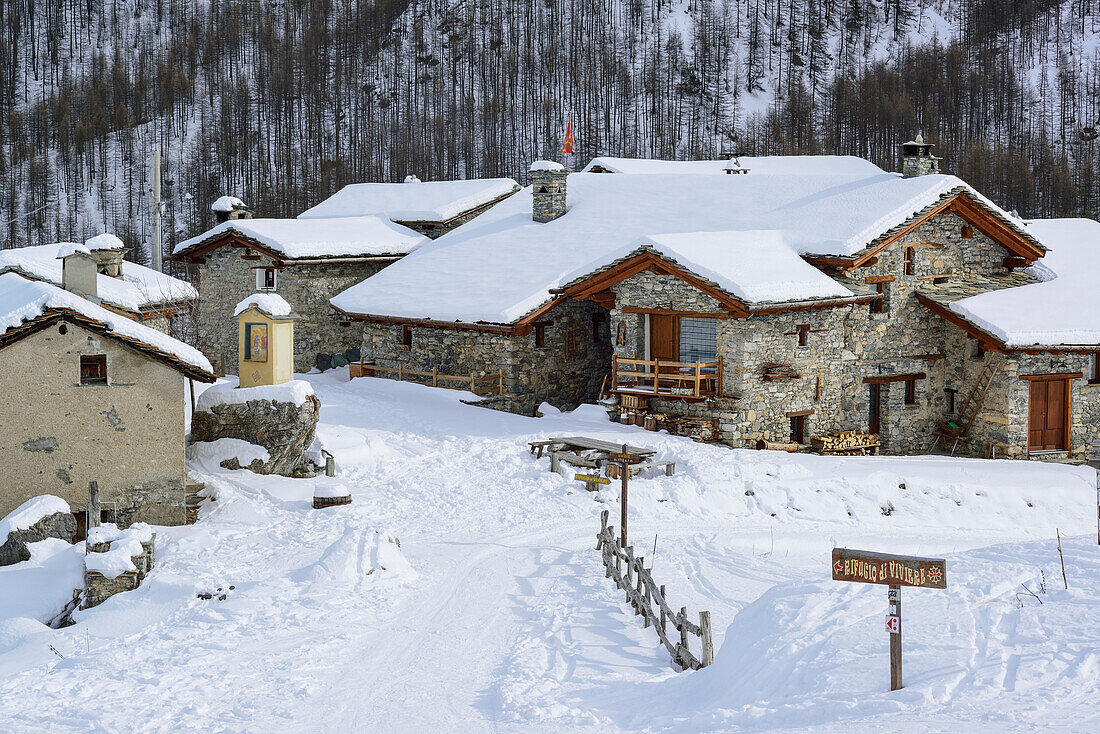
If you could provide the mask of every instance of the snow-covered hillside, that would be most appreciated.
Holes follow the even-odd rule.
[[[157,566],[141,587],[77,615],[75,626],[55,631],[44,626],[79,577],[81,551],[54,540],[33,546],[33,560],[0,571],[0,728],[12,732],[113,730],[340,731],[638,731],[825,730],[830,731],[1095,730],[1100,723],[1095,703],[1100,690],[1100,557],[1095,541],[1095,471],[1062,465],[922,457],[834,458],[732,450],[609,423],[596,406],[528,419],[461,404],[465,393],[331,373],[308,376],[323,404],[319,434],[338,461],[338,480],[353,490],[351,507],[312,510],[312,480],[295,480],[221,469],[212,461],[193,465],[213,494],[196,526],[157,529]],[[675,605],[712,612],[717,653],[714,666],[697,672],[675,672],[662,648],[605,577],[594,542],[602,508],[619,514],[613,486],[594,494],[527,453],[527,441],[554,435],[585,435],[651,447],[677,462],[676,474],[632,480],[631,533]],[[883,587],[830,581],[829,552],[834,545],[948,558],[948,590],[903,590],[906,689],[889,694]],[[1054,529],[1062,530],[1069,590],[1063,590]]]

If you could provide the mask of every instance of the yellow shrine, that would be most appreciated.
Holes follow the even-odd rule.
[[[234,313],[238,320],[239,386],[243,388],[265,385],[276,385],[293,380],[294,348],[293,326],[295,317],[289,304],[279,295],[272,293],[256,293],[238,303]]]

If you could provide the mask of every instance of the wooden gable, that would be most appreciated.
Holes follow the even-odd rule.
[[[245,237],[232,230],[226,230],[183,251],[172,255],[167,259],[176,261],[200,264],[205,264],[204,254],[224,246],[228,246],[240,249],[248,249],[258,253],[255,257],[265,256],[271,259],[273,266],[279,267],[287,261],[283,254],[269,248],[250,238]]]

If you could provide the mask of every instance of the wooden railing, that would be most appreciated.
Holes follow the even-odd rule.
[[[615,390],[645,395],[697,398],[703,398],[722,394],[722,356],[711,362],[683,362],[631,359],[613,356],[613,372]]]
[[[440,373],[435,367],[430,371],[409,369],[400,365],[396,367],[388,367],[362,362],[349,363],[349,373],[351,378],[366,376],[386,377],[402,381],[408,381],[448,389],[467,390],[476,394],[504,394],[502,369],[497,372],[478,377],[472,373],[468,375],[452,375]],[[452,384],[440,384],[445,382],[460,383],[456,385]]]
[[[605,576],[614,579],[619,589],[625,590],[627,599],[637,614],[645,618],[645,627],[653,625],[660,639],[676,663],[683,669],[699,669],[713,663],[714,655],[710,615],[709,611],[700,611],[698,625],[688,620],[686,607],[681,607],[679,614],[672,611],[665,598],[665,587],[656,584],[649,570],[645,568],[643,556],[634,557],[633,546],[621,547],[608,523],[609,510],[602,510],[601,515],[601,530],[597,537],[597,550],[602,550]],[[697,658],[689,647],[689,635],[700,637],[701,655]],[[680,634],[675,643],[668,633],[669,625]]]

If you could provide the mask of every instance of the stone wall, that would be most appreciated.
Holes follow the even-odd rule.
[[[388,262],[336,263],[320,265],[287,265],[278,271],[276,292],[286,300],[303,319],[295,323],[295,372],[305,372],[314,366],[316,354],[343,351],[358,345],[357,333],[339,325],[328,302],[331,297],[381,270]],[[201,298],[199,308],[198,345],[216,364],[219,356],[223,358],[226,373],[236,374],[238,366],[237,319],[232,315],[236,304],[257,291],[254,267],[272,264],[269,259],[247,260],[242,257],[255,251],[224,245],[203,255],[206,262],[198,267],[198,286]]]
[[[544,347],[535,347],[535,333],[519,336],[412,326],[412,347],[407,349],[401,345],[403,327],[399,325],[357,324],[361,329],[363,359],[378,365],[428,371],[435,368],[440,374],[485,376],[503,370],[506,399],[490,397],[486,405],[529,415],[545,400],[562,409],[571,409],[579,404],[596,400],[603,377],[610,371],[610,350],[607,328],[606,310],[590,302],[566,302],[548,314]],[[594,314],[600,317],[597,343],[592,340],[592,319]],[[566,347],[572,333],[572,347]]]
[[[167,525],[184,523],[185,379],[179,372],[110,338],[63,321],[0,350],[0,412],[0,461],[5,467],[5,480],[0,483],[0,517],[32,496],[54,493],[78,508],[85,503],[90,479],[98,481],[103,502],[117,502],[118,521],[122,526],[138,520]],[[80,355],[107,354],[108,385],[80,385]]]
[[[933,277],[961,277],[1001,273],[1006,252],[975,229],[970,237],[963,237],[964,221],[951,213],[934,217],[879,254],[876,262],[851,274],[858,281],[870,276],[895,276],[887,286],[883,312],[874,314],[866,305],[782,314],[756,315],[747,319],[719,318],[717,325],[718,351],[723,361],[723,396],[699,403],[670,400],[650,400],[652,411],[719,419],[721,440],[735,446],[752,447],[758,440],[787,441],[791,433],[788,413],[814,411],[805,420],[805,436],[842,430],[868,430],[871,389],[864,378],[924,373],[925,377],[916,381],[915,403],[905,404],[905,381],[885,382],[880,388],[880,433],[884,452],[899,454],[925,453],[930,449],[937,420],[947,417],[945,387],[956,387],[960,402],[978,375],[964,357],[964,345],[948,344],[948,325],[917,302],[912,292],[929,284]],[[717,302],[677,278],[644,271],[613,286],[617,298],[610,325],[616,353],[624,357],[646,357],[645,314],[623,313],[625,307],[724,314]],[[799,377],[768,381],[761,378],[767,361],[789,365]],[[911,274],[905,274],[904,247],[935,242],[943,247],[919,246],[914,252]],[[807,346],[798,346],[798,326],[808,326]]]

